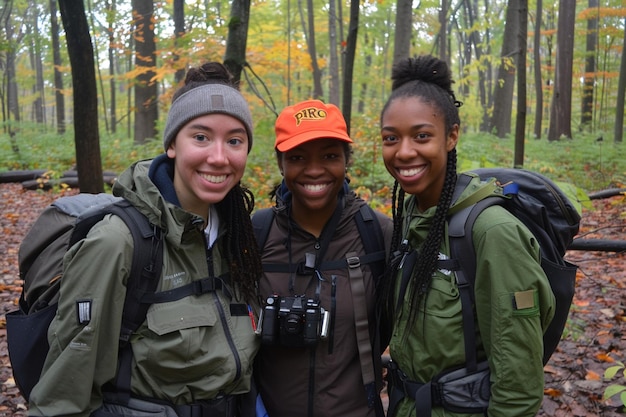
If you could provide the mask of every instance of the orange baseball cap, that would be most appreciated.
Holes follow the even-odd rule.
[[[337,106],[330,104],[326,104],[319,100],[306,100],[291,106],[286,107],[280,114],[277,119],[275,125],[275,131],[276,137],[275,146],[281,153],[292,149],[306,142],[317,139],[335,139],[350,143],[353,143],[347,132],[347,126],[342,114]]]

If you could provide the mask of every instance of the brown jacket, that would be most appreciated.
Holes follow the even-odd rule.
[[[271,295],[289,296],[305,294],[314,298],[319,280],[321,306],[335,318],[330,323],[329,337],[319,341],[314,348],[301,347],[262,346],[255,365],[256,380],[270,417],[357,417],[374,416],[374,410],[368,408],[363,382],[354,319],[354,303],[366,303],[370,321],[370,336],[373,337],[375,328],[375,284],[369,264],[362,267],[367,300],[353,300],[351,286],[347,267],[322,271],[320,281],[314,273],[300,274],[290,274],[286,272],[266,272],[261,281],[261,295],[265,298]],[[315,246],[318,240],[289,219],[287,214],[288,209],[275,209],[274,220],[264,247],[262,258],[264,264],[286,264],[291,259],[292,265],[303,261],[306,253],[316,253]],[[343,198],[344,208],[323,260],[332,261],[345,258],[347,253],[354,252],[362,256],[365,252],[354,218],[360,208],[365,202],[350,193]],[[381,213],[375,212],[381,227],[386,249],[390,240],[393,227],[390,219]],[[381,373],[380,363],[378,359],[375,365],[377,376]],[[290,293],[290,275],[293,276],[294,293]],[[374,356],[380,359],[380,350]]]

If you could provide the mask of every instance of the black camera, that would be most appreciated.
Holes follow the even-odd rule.
[[[303,296],[289,297],[269,296],[261,317],[257,332],[261,334],[262,343],[269,345],[280,345],[290,347],[303,347],[315,345],[320,338],[325,339],[327,335],[329,322],[329,313],[321,307],[319,301],[307,298]]]

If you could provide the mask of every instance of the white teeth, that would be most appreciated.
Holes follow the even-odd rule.
[[[307,191],[316,192],[322,191],[322,190],[326,188],[327,185],[325,184],[319,184],[315,185],[304,185],[304,187]]]
[[[220,183],[225,181],[226,179],[226,175],[221,175],[217,176],[213,175],[205,175],[201,174],[202,177],[208,181],[212,183]]]
[[[411,169],[400,169],[398,170],[400,175],[405,176],[413,176],[424,170],[424,168],[415,168]]]

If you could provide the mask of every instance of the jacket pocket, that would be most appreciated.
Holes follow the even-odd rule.
[[[426,302],[425,313],[430,316],[445,318],[450,318],[459,315],[461,310],[461,304],[459,298],[459,290],[451,281],[450,277],[443,278],[439,276],[435,276],[432,280],[430,290],[426,297]]]
[[[208,303],[198,304],[193,304],[185,301],[157,304],[153,304],[147,314],[147,324],[149,329],[160,336],[181,330],[199,327],[212,327],[217,323],[217,318],[215,313]]]

